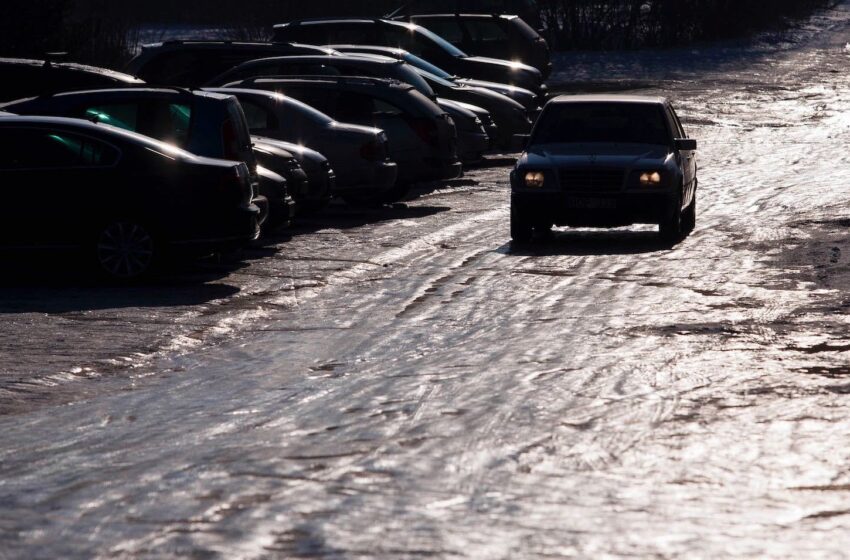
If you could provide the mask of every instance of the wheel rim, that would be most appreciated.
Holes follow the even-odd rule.
[[[97,253],[99,264],[107,273],[116,278],[131,278],[139,276],[148,270],[153,259],[154,250],[152,237],[145,228],[137,224],[128,222],[116,222],[103,229],[98,240]]]

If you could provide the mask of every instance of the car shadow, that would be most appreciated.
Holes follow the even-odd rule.
[[[555,231],[549,236],[535,238],[532,242],[519,244],[511,241],[500,247],[497,251],[510,256],[555,256],[559,255],[578,256],[603,255],[631,255],[652,253],[671,249],[670,244],[661,240],[656,232],[619,230],[613,231],[572,230],[568,231]]]
[[[36,262],[29,258],[3,256],[1,261],[5,271],[0,279],[0,314],[41,313],[55,314],[109,309],[174,307],[198,305],[233,296],[240,291],[238,287],[217,282],[235,270],[247,265],[234,259],[193,261],[170,267],[142,281],[126,285],[111,283],[98,277],[78,262],[67,259],[58,259],[48,264]]]
[[[268,247],[279,244],[299,235],[311,234],[323,229],[331,228],[344,230],[358,228],[366,225],[397,220],[422,218],[449,211],[452,207],[446,206],[430,206],[410,205],[405,202],[373,207],[367,206],[355,206],[334,202],[316,215],[297,218],[292,226],[265,233],[263,237],[253,245],[252,251],[264,247]]]

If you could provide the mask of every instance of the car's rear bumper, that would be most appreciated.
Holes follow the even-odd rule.
[[[337,180],[332,193],[336,196],[361,195],[376,195],[388,191],[395,185],[399,172],[398,165],[394,162],[386,160],[384,161],[376,162],[363,173],[359,174],[359,179],[345,181]],[[341,177],[345,177],[344,173]]]
[[[257,239],[260,234],[260,219],[261,211],[255,204],[240,206],[236,211],[222,215],[217,216],[215,224],[202,234],[195,236],[172,239],[167,242],[168,253],[191,256],[201,256],[213,253],[237,249]]]
[[[463,169],[462,162],[457,158],[448,159],[436,158],[426,158],[424,161],[426,169],[421,180],[426,181],[435,181],[448,180],[458,178],[463,175]]]
[[[656,224],[661,221],[670,204],[670,193],[658,191],[648,193],[634,192],[605,193],[575,192],[521,192],[513,191],[511,197],[511,205],[529,220],[578,227],[612,227],[634,224]]]
[[[484,152],[489,150],[491,143],[489,135],[483,132],[471,132],[467,133],[459,133],[458,144],[458,148],[459,156],[462,162],[470,162],[479,161],[482,157]]]

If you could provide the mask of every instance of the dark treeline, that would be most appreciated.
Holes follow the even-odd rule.
[[[134,46],[134,30],[143,24],[162,23],[229,25],[249,31],[248,36],[254,37],[270,24],[303,17],[356,15],[378,17],[406,4],[413,4],[413,10],[451,10],[516,12],[522,9],[539,18],[549,40],[559,49],[609,49],[683,45],[695,41],[736,37],[783,25],[791,19],[810,15],[814,10],[836,4],[834,0],[536,0],[423,0],[418,3],[401,0],[38,0],[4,0],[5,18],[0,19],[0,56],[40,57],[49,51],[68,51],[72,59],[118,67]]]
[[[560,49],[609,49],[683,45],[696,41],[723,39],[745,36],[754,32],[779,27],[791,20],[809,15],[815,10],[834,5],[836,0],[588,0],[538,0],[537,4],[543,24],[551,41]]]

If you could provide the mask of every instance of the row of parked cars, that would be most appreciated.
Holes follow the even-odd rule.
[[[328,19],[292,22],[276,26],[272,42],[176,41],[146,46],[123,72],[51,60],[0,59],[0,174],[5,185],[28,185],[27,189],[8,189],[12,198],[1,208],[2,245],[13,250],[49,249],[82,251],[97,269],[114,279],[135,280],[175,255],[202,255],[239,248],[267,231],[289,225],[294,216],[318,212],[335,197],[352,204],[386,204],[404,199],[414,184],[458,178],[465,164],[480,160],[487,151],[519,148],[547,98],[548,50],[539,35],[515,17],[448,15],[405,19]],[[449,41],[428,28],[445,26],[447,20],[467,24],[483,50],[495,48],[494,28],[504,29],[504,44],[519,44],[511,61],[470,55],[457,46],[471,44],[466,31]],[[37,210],[33,211],[33,193],[38,193]],[[34,211],[40,225],[32,228]]]

